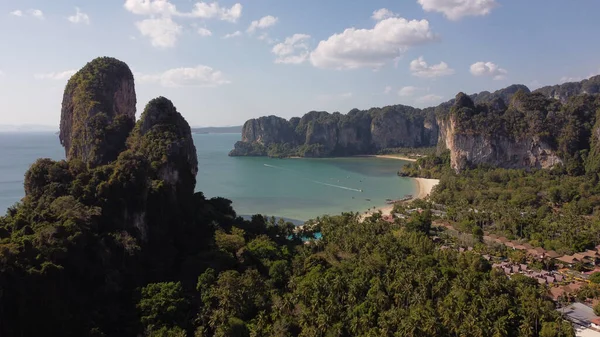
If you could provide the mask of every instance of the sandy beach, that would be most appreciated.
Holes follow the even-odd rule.
[[[411,178],[416,182],[417,186],[417,193],[413,197],[413,199],[422,199],[427,197],[431,192],[433,188],[439,183],[438,179],[413,178]],[[379,211],[381,211],[383,215],[387,215],[391,214],[394,205],[384,205],[386,206],[379,207],[367,212],[366,215],[364,212],[361,216],[361,220]]]
[[[375,158],[379,158],[392,159],[408,161],[412,162],[416,162],[418,160],[416,159],[407,157],[399,155],[357,155],[353,157],[360,157]]]

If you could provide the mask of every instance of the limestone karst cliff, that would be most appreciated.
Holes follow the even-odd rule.
[[[582,170],[585,165],[588,171],[594,165],[582,163],[588,155],[600,158],[600,150],[596,149],[598,140],[589,141],[592,134],[600,134],[600,127],[592,128],[596,120],[598,94],[600,90],[600,75],[580,82],[541,88],[533,92],[523,85],[514,85],[492,92],[486,91],[470,95],[460,93],[456,98],[431,108],[420,109],[399,105],[362,111],[355,109],[346,114],[312,111],[299,118],[285,119],[274,116],[263,117],[247,121],[242,130],[242,140],[236,143],[230,156],[269,156],[280,157],[291,156],[322,157],[377,153],[382,150],[393,148],[437,147],[439,152],[449,150],[452,168],[458,172],[466,168],[481,165],[508,168],[547,168],[561,164],[571,170]]]
[[[274,116],[262,117],[245,122],[242,132],[242,140],[236,143],[234,150],[229,154],[233,156],[256,155],[294,155],[312,157],[341,156],[374,153],[385,148],[400,147],[428,147],[435,146],[437,142],[437,127],[433,111],[425,111],[400,105],[362,111],[355,109],[344,115],[336,112],[332,114],[321,111],[313,111],[306,114],[301,118],[293,118],[289,120]]]
[[[126,64],[113,58],[101,57],[90,62],[70,78],[64,92],[62,104],[60,128],[60,140],[65,149],[66,159],[79,159],[93,166],[105,164],[115,160],[120,152],[125,148],[125,141],[135,122],[136,102],[133,74]]]

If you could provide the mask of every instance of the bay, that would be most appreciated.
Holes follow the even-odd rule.
[[[298,159],[276,159],[260,157],[228,157],[228,153],[240,138],[240,134],[193,134],[197,150],[199,166],[196,189],[210,198],[219,196],[232,200],[234,208],[239,215],[261,214],[297,220],[307,220],[325,214],[339,214],[346,211],[364,211],[371,207],[383,206],[387,199],[398,199],[407,194],[414,194],[417,185],[411,179],[399,177],[395,174],[406,162],[400,160],[372,158]],[[64,159],[64,151],[56,135],[52,133],[0,133],[0,214],[4,214],[5,210],[23,197],[23,177],[29,166],[39,158]]]

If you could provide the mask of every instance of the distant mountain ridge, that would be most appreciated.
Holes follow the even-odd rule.
[[[288,120],[275,116],[267,116],[249,120],[243,126],[241,139],[230,153],[231,156],[261,156],[284,157],[288,156],[321,157],[373,154],[387,148],[403,147],[407,148],[437,146],[439,151],[450,150],[453,169],[459,171],[470,166],[485,164],[509,168],[542,168],[568,163],[581,167],[584,154],[571,154],[578,151],[590,151],[591,156],[595,153],[590,138],[600,104],[597,95],[600,91],[600,75],[582,81],[540,88],[532,92],[526,85],[512,85],[494,92],[485,91],[470,95],[459,93],[456,98],[434,107],[419,109],[408,106],[398,105],[362,110],[354,109],[346,114],[311,111],[301,118],[295,117]],[[600,128],[593,134],[600,139]]]
[[[202,133],[216,134],[225,133],[241,133],[242,131],[242,127],[241,125],[239,126],[215,127],[192,127],[192,133],[197,133],[195,134]]]

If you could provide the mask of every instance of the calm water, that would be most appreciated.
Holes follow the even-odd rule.
[[[207,197],[221,196],[232,200],[237,214],[244,215],[258,213],[302,220],[307,220],[323,214],[338,214],[344,211],[359,211],[385,204],[386,199],[396,199],[415,192],[415,183],[410,179],[397,177],[396,173],[405,162],[391,159],[357,158],[331,159],[281,159],[238,157],[227,157],[233,145],[240,138],[240,134],[199,134],[194,136],[199,162],[197,190],[204,192]],[[38,158],[64,159],[64,152],[56,135],[49,133],[0,133],[0,214],[4,214],[6,208],[18,201],[24,195],[22,183],[25,171]]]

